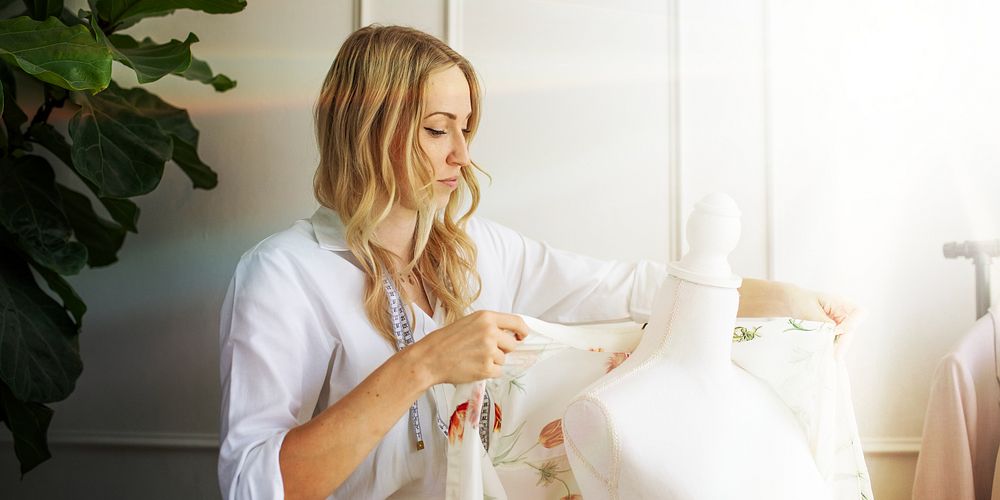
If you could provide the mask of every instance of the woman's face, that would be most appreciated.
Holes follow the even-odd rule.
[[[457,66],[452,66],[431,74],[426,83],[423,96],[424,112],[418,133],[419,144],[429,159],[433,170],[434,188],[435,195],[434,200],[436,207],[443,208],[461,180],[461,169],[470,163],[466,134],[472,108],[469,85],[461,69]]]

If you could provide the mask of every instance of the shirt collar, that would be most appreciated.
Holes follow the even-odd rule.
[[[327,207],[321,205],[310,218],[317,241],[322,248],[333,251],[348,251],[349,248],[346,242],[344,226],[338,212]]]

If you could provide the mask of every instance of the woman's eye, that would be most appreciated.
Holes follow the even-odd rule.
[[[436,136],[444,135],[446,132],[443,130],[438,130],[431,128],[425,127],[425,131],[426,130],[433,135]]]

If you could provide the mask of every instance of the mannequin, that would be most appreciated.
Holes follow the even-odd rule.
[[[569,402],[562,420],[569,461],[584,499],[664,498],[669,499],[827,499],[832,496],[812,457],[808,439],[789,408],[766,383],[732,363],[732,336],[738,307],[740,278],[732,274],[726,258],[740,237],[739,211],[732,199],[723,194],[712,194],[698,203],[686,229],[690,252],[669,267],[670,274],[657,293],[650,320],[633,354],[611,373],[595,382]]]

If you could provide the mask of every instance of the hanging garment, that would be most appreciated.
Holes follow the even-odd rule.
[[[935,370],[928,406],[925,416],[921,445],[914,478],[913,500],[987,500],[991,498],[1000,499],[1000,493],[994,486],[998,445],[1000,441],[1000,368],[998,352],[997,333],[1000,329],[1000,311],[994,305],[965,335],[954,350],[942,359]]]
[[[622,363],[637,344],[642,334],[640,325],[630,323],[566,326],[524,317],[532,332],[507,359],[503,377],[457,386],[447,397],[449,411],[446,499],[450,500],[509,499],[555,499],[574,500],[582,498],[566,455],[561,420],[567,404],[587,387]],[[733,335],[733,363],[766,382],[790,408],[808,439],[816,466],[830,488],[832,499],[873,499],[855,420],[846,369],[834,356],[834,332],[831,324],[788,319],[738,318]],[[479,411],[487,400],[489,411]],[[650,435],[651,442],[656,441],[655,428]]]

